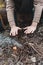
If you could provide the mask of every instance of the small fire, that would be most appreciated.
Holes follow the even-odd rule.
[[[14,45],[13,50],[17,50],[17,47],[15,46]]]

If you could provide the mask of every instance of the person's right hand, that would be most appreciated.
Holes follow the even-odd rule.
[[[10,36],[14,36],[18,35],[18,30],[22,29],[21,28],[16,26],[14,26],[11,28],[10,35]]]

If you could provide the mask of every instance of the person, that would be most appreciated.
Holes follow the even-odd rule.
[[[7,11],[7,17],[8,17],[8,20],[11,28],[10,35],[14,36],[18,34],[18,30],[20,30],[21,28],[20,27],[16,26],[15,19],[17,16],[18,20],[20,20],[22,22],[22,21],[25,21],[23,19],[26,19],[27,20],[26,18],[29,18],[30,20],[28,22],[30,21],[31,22],[32,21],[32,22],[30,26],[27,26],[22,29],[25,29],[25,31],[24,32],[25,34],[33,33],[36,30],[37,25],[38,24],[41,16],[41,12],[42,12],[42,6],[41,7],[39,3],[37,3],[36,7],[35,7],[35,13],[34,13],[34,17],[33,20],[32,20],[32,16],[30,16],[30,15],[32,15],[32,8],[34,7],[32,5],[33,5],[33,0],[15,0],[14,2],[13,0],[6,0],[6,11]],[[24,14],[26,13],[26,14],[29,14],[29,16],[27,17],[26,15],[22,15],[22,12]],[[14,11],[15,12],[16,9],[16,15],[14,19],[14,15],[15,15]],[[21,15],[17,15],[19,12]],[[36,3],[37,0],[36,1],[34,1]],[[31,4],[29,4],[31,2]],[[31,14],[29,14],[30,12]],[[22,19],[20,19],[21,17]],[[29,2],[29,1],[31,1]],[[38,2],[40,2],[38,1]],[[21,3],[23,3],[21,4]],[[29,4],[29,5],[28,5]],[[30,17],[30,18],[29,17]],[[20,23],[20,22],[19,22]],[[26,22],[27,23],[27,22]],[[21,26],[21,25],[20,25]]]
[[[33,22],[36,22],[38,24],[40,22],[43,17],[43,0],[34,0],[34,4],[35,10],[34,15]],[[36,27],[37,27],[37,26],[36,25]]]

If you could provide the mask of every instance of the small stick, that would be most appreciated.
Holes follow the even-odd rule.
[[[33,43],[27,43],[31,46],[30,47],[34,48],[32,49],[37,52],[39,56],[40,55],[41,57],[42,53],[42,52],[36,48],[38,48],[35,44],[35,48]]]

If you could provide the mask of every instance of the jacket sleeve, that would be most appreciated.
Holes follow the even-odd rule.
[[[39,23],[41,16],[43,7],[42,9],[42,6],[39,4],[35,6],[35,10],[34,15],[33,22]]]
[[[10,25],[10,27],[13,27],[15,25],[14,14],[14,5],[13,0],[5,0],[6,4],[6,8],[8,21]]]

